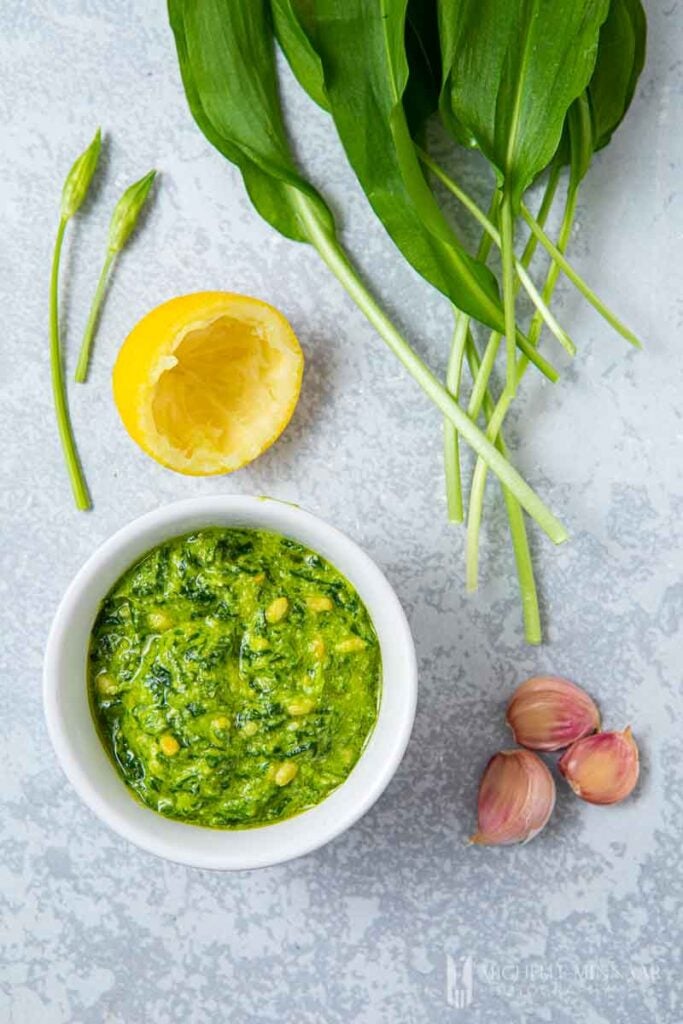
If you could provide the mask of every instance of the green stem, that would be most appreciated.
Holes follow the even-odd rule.
[[[466,588],[471,591],[476,590],[478,583],[479,539],[482,516],[487,470],[485,463],[478,459],[473,474],[469,501],[466,555]],[[515,394],[505,387],[489,421],[486,432],[487,437],[494,443],[499,434],[502,421]]]
[[[503,297],[507,356],[506,361],[506,375],[507,387],[514,393],[516,385],[516,333],[515,294],[513,222],[511,199],[509,191],[505,187],[500,209],[500,220],[503,292]]]
[[[454,425],[473,450],[480,455],[500,480],[509,487],[521,504],[555,543],[560,543],[567,539],[567,531],[522,477],[491,443],[453,399],[442,384],[402,336],[362,283],[341,246],[327,231],[309,200],[298,189],[290,187],[290,199],[312,245],[392,351],[436,406]]]
[[[522,215],[532,231],[551,257],[587,300],[619,334],[637,348],[643,347],[638,338],[602,301],[581,277],[542,229],[523,202],[520,207]],[[416,147],[420,159],[457,198],[490,234],[494,237],[495,228],[473,199],[461,188],[420,148]],[[542,310],[544,318],[549,310]],[[502,239],[495,243],[501,245]]]
[[[577,351],[575,343],[559,323],[550,309],[546,304],[536,288],[530,276],[524,267],[516,265],[517,279],[521,282],[536,308],[536,312],[545,323],[550,331],[571,357],[575,356]]]
[[[91,502],[76,448],[69,412],[64,376],[59,327],[58,290],[60,261],[67,219],[61,217],[55,241],[50,279],[49,310],[50,355],[52,388],[58,428],[63,451],[77,508],[83,510],[91,509]]]
[[[441,182],[466,208],[480,224],[498,248],[502,250],[502,239],[490,215],[484,214],[475,201],[424,152],[418,148],[418,153],[422,160]],[[565,330],[561,326],[552,312],[543,300],[526,270],[523,260],[517,259],[513,253],[514,269],[518,280],[524,288],[539,314],[543,319],[551,332],[571,356],[576,355],[576,346]]]
[[[506,487],[502,489],[506,506],[522,605],[525,639],[531,645],[539,645],[542,641],[542,631],[536,584],[531,553],[522,508]]]
[[[449,418],[444,418],[444,459],[446,486],[447,509],[449,520],[456,523],[463,523],[464,515],[460,454],[459,435]],[[459,310],[456,310],[453,338],[446,375],[446,388],[455,401],[458,401],[462,374],[463,360],[470,319],[468,315]]]
[[[477,421],[489,384],[490,378],[502,338],[500,333],[492,331],[482,357],[474,382],[468,406],[467,413],[473,421]]]
[[[634,333],[605,305],[580,276],[566,259],[564,255],[545,233],[523,202],[520,207],[522,215],[532,232],[554,261],[577,288],[586,299],[622,337],[637,348],[642,348],[641,343]]]
[[[468,588],[476,589],[478,576],[479,536],[487,474],[487,468],[483,460],[477,459],[473,474],[468,514],[467,559],[466,575]],[[562,252],[568,245],[575,215],[579,184],[570,181],[565,204],[565,208],[558,238],[558,247]],[[499,435],[514,396],[506,387],[489,419],[487,434],[494,441]],[[557,262],[551,262],[543,289],[544,300],[550,302],[559,274]],[[544,224],[556,189],[557,179],[551,182],[550,178],[537,220]],[[532,323],[528,337],[533,344],[537,343],[543,325],[540,317]],[[522,356],[517,363],[517,385],[521,382],[528,365],[527,357]],[[531,240],[539,241],[533,233],[528,241],[524,256],[530,258],[535,250]],[[549,203],[545,201],[551,191]]]
[[[528,643],[535,645],[540,644],[542,636],[538,598],[531,555],[523,512],[519,504],[509,490],[503,486],[503,492],[510,530],[522,604],[525,637]],[[468,358],[473,376],[479,377],[476,351],[473,341],[471,347],[472,351],[468,350]],[[483,401],[485,413],[489,418],[493,415],[494,404],[489,392],[485,391]],[[495,443],[503,455],[508,456],[502,432],[498,432]],[[473,586],[467,589],[476,589],[476,574]],[[479,512],[480,520],[483,508],[483,500]],[[468,525],[468,545],[470,542],[469,523]]]
[[[542,636],[536,585],[523,515],[518,503],[504,489],[504,493],[522,602],[527,643],[540,644]],[[473,475],[468,514],[468,527],[466,549],[466,581],[469,590],[476,590],[478,583],[479,561],[479,541],[486,481],[485,464],[477,458]],[[482,372],[483,363],[476,377],[475,387],[479,387],[491,433],[497,444],[502,438],[500,427],[513,396],[505,389],[495,409],[487,391],[490,370]],[[552,165],[538,214],[538,223],[545,224],[555,198],[561,171],[559,164]],[[537,248],[538,240],[531,233],[524,248],[521,259],[525,267],[529,266]],[[488,346],[497,352],[501,337],[497,332],[491,332]],[[547,280],[543,298],[549,303],[553,289],[547,289]],[[532,344],[537,343],[538,336],[534,334],[533,325],[528,337]],[[528,359],[523,354],[517,364],[528,366]],[[480,406],[474,410],[470,402],[469,414],[478,415]],[[538,314],[538,331],[542,326],[542,318]],[[518,383],[521,378],[518,371]]]
[[[545,359],[518,329],[516,332],[516,344],[523,355],[525,355],[529,362],[533,363],[539,370],[551,383],[555,383],[559,378],[559,374],[552,364]]]
[[[537,222],[543,226],[547,219],[555,197],[560,178],[561,168],[556,162],[551,168],[548,178],[539,210]],[[539,240],[531,233],[521,256],[521,261],[525,268],[529,267],[535,253]],[[476,380],[473,392],[478,399],[485,393],[493,366],[493,362],[486,368],[487,372],[483,381]],[[528,344],[531,349],[535,349],[538,341],[538,336],[532,338],[533,323],[536,322],[540,332],[544,320],[537,311],[529,333]],[[502,336],[497,332],[491,332],[489,343],[497,352]],[[481,407],[480,403],[474,404],[471,399],[468,413],[474,420],[478,417]],[[527,366],[530,360],[528,354],[524,353],[519,362]],[[548,295],[544,293],[544,298],[547,303],[553,291]],[[518,292],[520,284],[518,279],[515,286]]]
[[[575,218],[580,182],[575,182],[570,178],[562,221],[558,237],[557,247],[563,254],[568,246]],[[557,262],[551,261],[542,292],[545,301],[550,303],[560,274],[560,268]],[[528,336],[530,344],[537,346],[543,326],[541,315],[535,314],[531,323]],[[538,237],[531,232],[527,245],[532,242],[538,243]],[[541,220],[540,212],[535,222],[544,228],[545,219]],[[522,374],[526,369],[526,362]],[[524,362],[520,359],[520,365]],[[520,375],[518,368],[518,380]]]
[[[444,418],[444,458],[448,517],[451,522],[461,523],[464,518],[459,436],[451,421]],[[462,311],[455,309],[456,315],[452,345],[447,368],[446,386],[449,393],[458,403],[465,350],[469,332],[470,317]],[[477,257],[483,264],[488,257],[492,242],[490,236],[484,232],[480,240],[477,252]],[[498,190],[493,193],[489,209],[489,217],[495,218],[498,205]]]
[[[109,248],[102,268],[93,299],[83,338],[75,372],[75,382],[84,383],[87,377],[91,351],[96,327],[105,293],[109,273],[117,253]]]
[[[562,167],[558,162],[554,162],[551,166],[536,220],[544,228],[554,201],[561,174]],[[534,235],[530,234],[525,245],[520,261],[525,268],[529,267],[538,246],[538,240]]]

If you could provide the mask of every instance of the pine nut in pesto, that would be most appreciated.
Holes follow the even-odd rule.
[[[215,527],[172,539],[153,549],[123,575],[103,601],[92,632],[89,662],[89,691],[92,710],[102,741],[123,780],[143,804],[170,818],[214,828],[244,828],[279,822],[319,803],[347,778],[362,752],[377,719],[381,685],[381,658],[378,640],[368,612],[351,584],[319,555],[294,540],[263,530]]]

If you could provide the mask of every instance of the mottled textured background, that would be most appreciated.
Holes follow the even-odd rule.
[[[549,642],[537,651],[525,646],[500,494],[490,485],[480,592],[463,593],[463,530],[446,524],[439,418],[311,251],[281,239],[252,212],[237,172],[208,147],[186,111],[163,5],[125,0],[5,0],[0,15],[2,158],[2,466],[0,788],[1,1024],[188,1024],[234,1022],[552,1022],[681,1022],[681,672],[682,569],[680,195],[683,18],[675,0],[650,4],[650,59],[630,116],[586,180],[571,253],[579,269],[647,342],[645,353],[631,351],[564,285],[557,306],[579,345],[580,355],[554,388],[529,372],[510,432],[520,467],[571,528],[572,541],[559,551],[532,532]],[[421,690],[415,730],[405,760],[386,794],[356,827],[316,854],[274,869],[226,876],[155,861],[107,831],[71,792],[50,749],[41,711],[41,656],[51,617],[68,580],[96,546],[129,519],[174,498],[225,492],[268,493],[301,503],[347,530],[383,566],[405,604],[418,646]],[[227,480],[186,480],[155,465],[128,441],[111,403],[109,381],[112,360],[127,330],[153,305],[175,294],[205,288],[237,289],[263,297],[288,314],[305,348],[307,367],[301,402],[285,437],[254,465]],[[636,798],[609,810],[582,805],[560,784],[558,810],[542,836],[523,849],[468,849],[478,777],[489,754],[508,742],[502,713],[513,684],[539,669],[565,673],[583,682],[600,702],[608,727],[632,723],[642,748],[643,771]],[[47,280],[62,176],[99,123],[106,134],[103,165],[92,198],[70,231],[64,267],[64,321],[70,371],[95,280],[111,208],[124,185],[155,165],[162,179],[145,224],[121,260],[108,298],[89,386],[72,390],[75,427],[97,507],[90,515],[73,511],[53,421],[47,357]],[[339,213],[346,241],[366,275],[432,366],[443,372],[450,328],[448,306],[400,260],[366,206],[325,117],[287,82],[287,104],[303,161]],[[472,1003],[459,1009],[455,993],[472,964]],[[472,188],[484,194],[478,162],[468,167]]]

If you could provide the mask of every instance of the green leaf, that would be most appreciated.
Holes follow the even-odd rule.
[[[585,91],[570,107],[567,117],[567,130],[569,145],[568,161],[570,165],[570,176],[571,188],[577,188],[587,172],[590,166],[594,152],[594,139],[592,118],[587,93]]]
[[[298,172],[285,135],[275,72],[272,30],[264,0],[178,0],[169,0],[170,21],[174,32],[183,82],[190,108],[198,124],[213,145],[240,168],[251,197],[259,212],[287,237],[311,243],[395,355],[443,415],[448,417],[462,436],[557,544],[567,539],[567,531],[513,467],[463,411],[395,327],[361,281],[335,235],[333,219],[322,198]]]
[[[271,7],[273,22],[278,43],[300,85],[322,109],[329,110],[329,105],[325,91],[324,76],[321,61],[312,44],[302,21],[294,10],[292,0],[271,0]]]
[[[588,88],[595,140],[594,147],[596,151],[608,144],[614,132],[623,119],[631,103],[639,77],[645,63],[647,29],[645,12],[639,0],[611,0],[608,16],[600,32],[597,62]]]
[[[441,59],[436,6],[434,0],[409,0],[406,15],[405,46],[409,69],[408,80],[403,99],[406,116],[413,138],[420,137],[428,118],[438,109],[441,79]]]
[[[596,60],[599,30],[609,11],[607,0],[438,0],[444,78],[441,107],[449,112],[446,123],[455,123],[475,138],[477,144],[496,169],[510,195],[513,211],[517,212],[522,194],[557,151],[569,106],[586,88]]]
[[[596,64],[587,89],[570,107],[562,139],[555,158],[559,164],[571,164],[571,186],[576,188],[587,172],[595,152],[607,145],[628,111],[645,58],[647,28],[644,10],[639,0],[611,0],[609,14],[600,31]]]
[[[327,94],[335,124],[348,158],[374,210],[400,251],[418,272],[463,311],[494,328],[502,328],[502,314],[496,281],[491,272],[464,249],[444,216],[424,176],[412,140],[403,105],[409,70],[404,39],[407,0],[292,0],[296,13],[306,10],[310,36],[323,64]]]
[[[497,290],[491,275],[467,255],[441,215],[421,174],[415,175],[417,161],[405,142],[405,125],[412,137],[419,134],[429,116],[437,109],[441,73],[436,6],[433,0],[413,0],[382,3],[373,5],[340,3],[331,5],[308,0],[270,0],[278,41],[298,81],[316,103],[329,111],[330,103],[324,81],[324,65],[311,40],[318,46],[344,47],[349,35],[367,28],[368,23],[387,28],[384,41],[378,31],[364,52],[368,55],[367,76],[358,77],[358,85],[367,84],[367,97],[353,96],[357,69],[353,67],[357,49],[351,48],[344,82],[335,74],[335,122],[341,135],[341,125],[348,126],[349,134],[341,137],[350,158],[356,152],[358,160],[352,163],[380,219],[391,207],[391,227],[383,221],[393,239],[416,269],[455,303],[464,286],[448,279],[463,271],[452,268],[452,256],[427,234],[426,247],[438,252],[425,252],[425,243],[420,241],[416,214],[427,205],[429,220],[437,235],[441,234],[447,246],[456,249],[461,260],[474,264],[474,275],[479,274],[489,295],[483,300],[489,308],[489,298],[497,304]],[[359,133],[355,114],[348,115],[345,96],[352,96],[357,111],[368,97],[374,112],[379,109],[373,98],[373,56],[380,54],[380,65],[387,57],[387,43],[395,53],[393,67],[388,67],[384,85],[394,92],[393,104],[385,105],[381,138],[372,119]],[[396,165],[398,188],[390,195],[386,178],[380,180],[395,141],[398,145]],[[354,135],[361,141],[365,135],[384,149],[382,164],[373,170],[373,157],[354,144]],[[397,194],[402,200],[404,210],[414,197],[420,205],[411,212],[408,223],[402,224]],[[414,180],[409,187],[401,180],[401,170],[407,166]],[[480,309],[479,318],[490,324],[497,311],[488,308],[488,314]],[[446,263],[446,268],[434,265],[440,260]],[[395,122],[393,133],[390,123],[392,116]],[[399,89],[396,83],[399,77],[403,78]]]
[[[251,200],[261,215],[283,235],[297,241],[308,241],[308,234],[302,226],[290,198],[290,189],[300,191],[314,207],[317,215],[330,232],[334,231],[333,219],[328,207],[317,192],[297,171],[286,136],[279,99],[272,44],[272,29],[265,4],[256,0],[252,3],[205,0],[198,4],[182,0],[169,0],[169,16],[175,38],[183,84],[193,116],[208,139],[221,153],[240,168]]]
[[[441,60],[435,0],[408,0],[406,20],[406,49],[410,71],[404,98],[406,113],[413,135],[419,134],[428,118],[438,109],[441,77]],[[278,43],[300,85],[319,106],[329,112],[329,103],[326,95],[322,63],[310,39],[313,27],[309,4],[299,3],[296,10],[293,0],[270,0],[273,22]]]

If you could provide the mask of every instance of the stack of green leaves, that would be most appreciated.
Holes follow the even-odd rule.
[[[580,185],[595,151],[606,144],[628,109],[644,59],[645,19],[639,0],[270,0],[168,0],[185,91],[195,120],[211,143],[240,168],[251,200],[262,215],[286,237],[312,244],[388,344],[445,417],[445,458],[449,516],[458,522],[465,518],[459,444],[462,437],[477,456],[468,503],[467,586],[477,584],[479,535],[487,470],[492,469],[503,487],[521,590],[527,640],[540,643],[541,627],[524,511],[557,543],[567,538],[564,528],[512,467],[502,433],[504,419],[530,362],[553,382],[558,372],[538,348],[544,324],[571,356],[577,347],[549,308],[559,273],[565,273],[610,325],[635,345],[637,340],[580,277],[565,257]],[[362,283],[338,240],[332,215],[322,196],[300,173],[285,134],[273,50],[275,36],[302,88],[331,115],[350,163],[374,211],[405,259],[455,307],[455,328],[445,388],[419,358]],[[477,147],[492,167],[491,200],[487,214],[424,150],[425,125],[436,109],[457,146]],[[470,253],[436,198],[431,174],[452,191],[485,229],[477,253]],[[560,233],[554,243],[544,231],[565,165],[569,175]],[[551,256],[544,286],[536,287],[528,269],[538,244]],[[525,203],[526,192],[543,175],[547,176],[543,200],[535,218]],[[515,298],[521,286],[536,309],[526,331],[521,323]],[[493,375],[502,339],[506,338],[504,384],[496,396]],[[514,252],[517,222],[528,225],[530,235],[519,259]],[[460,406],[464,362],[474,378],[468,405]],[[486,261],[493,245],[501,249],[501,286]],[[477,323],[491,333],[482,350],[474,328]]]

